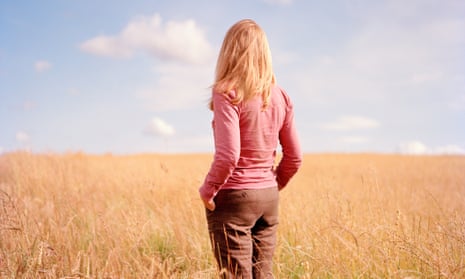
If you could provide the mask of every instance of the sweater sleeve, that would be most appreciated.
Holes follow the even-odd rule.
[[[213,108],[214,106],[213,128],[215,147],[215,153],[213,162],[203,184],[199,190],[200,194],[203,198],[208,200],[214,197],[221,188],[227,181],[236,167],[240,156],[240,133],[238,108],[230,102],[230,97],[231,96],[219,93],[213,93]]]
[[[282,127],[279,132],[279,140],[282,148],[283,156],[278,165],[276,169],[276,179],[280,189],[284,188],[295,174],[301,166],[303,157],[294,120],[294,114],[293,105],[288,96],[284,93],[287,104],[286,114],[284,122]]]

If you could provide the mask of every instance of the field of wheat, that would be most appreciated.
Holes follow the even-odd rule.
[[[209,243],[204,212],[197,190],[210,166],[212,156],[207,154],[175,155],[133,155],[129,156],[73,154],[34,154],[17,152],[0,156],[0,278],[216,278],[217,272]],[[274,260],[275,278],[465,278],[465,156],[428,156],[307,154],[302,169],[281,194],[278,244]]]

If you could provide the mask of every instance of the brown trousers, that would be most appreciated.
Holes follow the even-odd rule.
[[[272,259],[276,244],[276,237],[278,222],[278,214],[279,192],[277,186],[272,188],[245,190],[220,190],[215,199],[216,207],[215,211],[206,210],[209,232],[213,250],[219,267],[222,278],[240,278],[244,279],[253,278],[273,278],[272,267]]]

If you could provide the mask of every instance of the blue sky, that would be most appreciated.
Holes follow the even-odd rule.
[[[196,1],[47,0],[37,1],[0,1],[0,153],[23,149],[39,152],[76,152],[121,154],[147,152],[213,152],[211,125],[212,113],[206,108],[217,54],[226,30],[242,18],[252,18],[266,31],[272,50],[274,67],[278,82],[288,92],[295,104],[296,120],[304,152],[365,152],[433,154],[454,153],[465,154],[465,1],[457,0],[310,1],[298,0]]]

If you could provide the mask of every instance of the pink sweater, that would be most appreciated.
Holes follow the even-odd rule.
[[[294,115],[292,102],[286,92],[277,85],[272,88],[271,100],[266,110],[262,110],[262,97],[257,97],[237,105],[232,105],[229,99],[235,97],[235,91],[228,94],[213,93],[214,118],[212,122],[215,146],[215,153],[213,162],[203,184],[199,190],[201,196],[205,199],[212,199],[220,189],[256,189],[280,186],[281,188],[285,186],[301,165],[302,155],[294,121]],[[275,169],[275,163],[276,149],[279,143],[281,144],[283,156]]]

